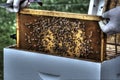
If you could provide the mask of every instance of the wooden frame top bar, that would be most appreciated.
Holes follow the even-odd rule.
[[[103,18],[102,17],[93,15],[83,14],[74,13],[64,12],[54,11],[42,10],[28,9],[23,9],[19,12],[22,14],[26,14],[35,15],[50,16],[58,17],[71,18],[77,19],[88,20],[99,21]]]

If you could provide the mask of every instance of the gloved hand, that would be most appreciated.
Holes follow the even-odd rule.
[[[120,6],[117,7],[112,9],[104,13],[103,13],[102,17],[105,18],[109,18],[109,22],[104,26],[100,26],[103,32],[108,33],[106,34],[111,34],[120,33]]]
[[[8,11],[13,12],[18,12],[20,8],[24,8],[24,7],[28,6],[29,2],[28,0],[7,0],[6,4],[7,3],[9,3],[13,4],[13,7],[11,7],[7,8]]]

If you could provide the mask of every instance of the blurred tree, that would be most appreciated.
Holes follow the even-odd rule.
[[[9,36],[14,33],[15,33],[15,14],[13,13],[8,12],[4,9],[0,8],[0,51],[5,47],[7,46],[15,43],[16,42],[11,39],[10,38]],[[6,2],[4,1],[6,0],[2,0],[1,2],[0,0],[0,3]]]
[[[89,5],[89,1],[91,0],[43,0],[43,6],[42,7],[38,7],[40,6],[35,4],[30,7],[32,8],[43,9],[50,10],[61,11],[68,12],[81,13],[87,13]]]

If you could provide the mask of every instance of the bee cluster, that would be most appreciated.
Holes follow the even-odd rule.
[[[50,54],[55,55],[67,57],[76,58],[94,59],[100,59],[100,47],[96,47],[97,45],[101,45],[101,41],[98,35],[94,34],[96,33],[100,35],[100,30],[98,27],[91,25],[92,26],[87,26],[90,25],[89,22],[89,21],[80,20],[78,19],[74,19],[59,17],[41,16],[37,16],[37,19],[36,17],[34,18],[30,21],[26,19],[26,23],[25,21],[21,21],[23,25],[21,26],[24,31],[23,33],[21,30],[21,34],[20,36],[22,40],[21,42],[22,42],[20,46],[19,46],[20,48],[28,50],[33,51],[41,52]],[[96,35],[98,37],[95,42]],[[27,16],[26,18],[28,18]],[[93,23],[94,25],[94,22]],[[94,30],[95,29],[97,30]],[[22,45],[23,44],[25,45]]]

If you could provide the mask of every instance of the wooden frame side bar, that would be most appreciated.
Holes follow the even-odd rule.
[[[19,13],[17,13],[16,17],[17,15],[16,20],[16,28],[17,38],[16,42],[17,46],[18,49],[19,47],[19,41],[20,43],[19,39],[20,41],[19,36],[19,25],[20,27],[19,20]]]

